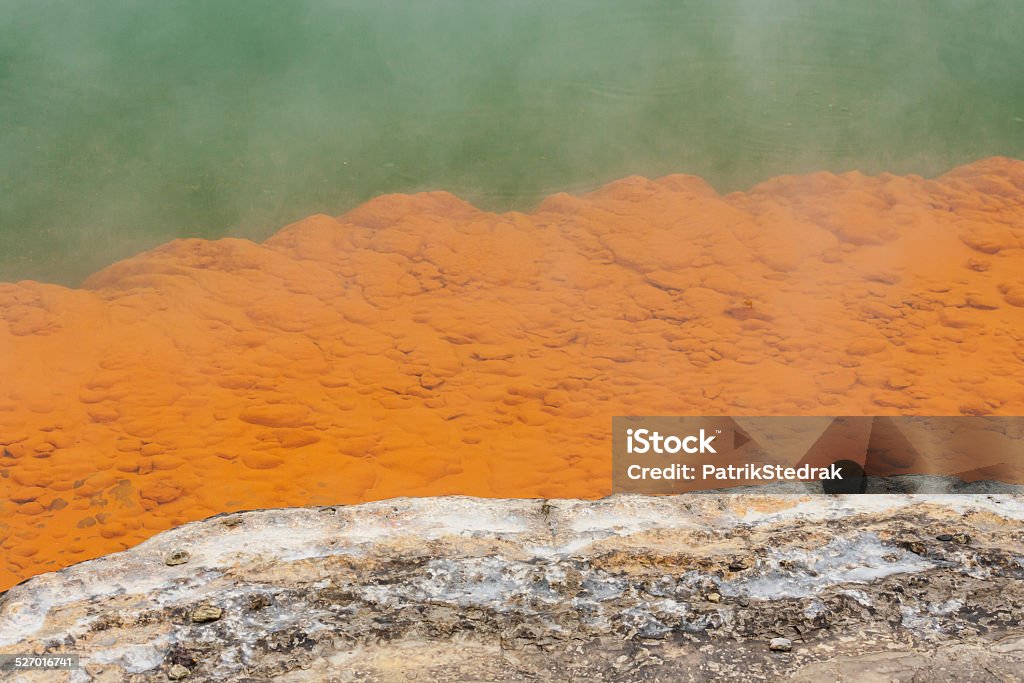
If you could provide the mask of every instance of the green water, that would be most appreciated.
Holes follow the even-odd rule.
[[[689,172],[704,176],[722,191],[744,188],[773,175],[821,169],[937,174],[951,166],[995,153],[1024,158],[1024,4],[1018,0],[782,1],[532,0],[174,1],[0,0],[0,281],[27,277],[73,284],[99,267],[175,236],[267,236],[283,224],[317,211],[338,214],[379,193],[444,188],[489,209],[530,208],[544,195],[557,190],[581,191],[623,175]]]

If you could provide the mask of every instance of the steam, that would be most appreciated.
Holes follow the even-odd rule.
[[[491,0],[227,2],[49,2],[45,0],[0,0],[0,282],[25,277],[73,284],[99,267],[175,236],[267,236],[282,225],[314,212],[340,213],[379,193],[445,188],[488,209],[528,209],[549,192],[586,190],[618,177],[686,172],[704,176],[721,191],[745,188],[773,175],[823,169],[932,174],[990,154],[1024,156],[1024,6],[1017,2],[868,3],[736,0],[732,2]]]

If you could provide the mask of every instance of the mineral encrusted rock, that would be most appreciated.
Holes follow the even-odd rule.
[[[544,681],[947,680],[1021,680],[1024,664],[1024,497],[1006,494],[825,496],[821,495],[710,495],[657,498],[618,496],[598,501],[561,500],[399,499],[350,507],[262,510],[216,517],[165,532],[132,549],[36,577],[0,595],[0,653],[79,653],[84,664],[80,671],[5,674],[22,681],[391,681],[540,680]],[[168,554],[187,550],[190,562],[168,566]]]

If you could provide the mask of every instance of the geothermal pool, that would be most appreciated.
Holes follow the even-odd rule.
[[[528,210],[556,191],[587,191],[634,173],[654,178],[681,171],[700,175],[721,192],[744,190],[778,174],[852,170],[937,176],[953,167],[993,155],[1024,156],[1024,8],[1018,0],[905,2],[804,0],[542,0],[292,1],[239,3],[180,0],[174,3],[65,3],[30,0],[0,1],[0,281],[31,279],[75,285],[100,268],[178,236],[262,238],[312,213],[339,214],[383,193],[446,190],[486,210]]]
[[[0,0],[0,476],[0,591],[25,578],[125,548],[185,522],[242,509],[358,503],[402,496],[598,498],[611,492],[611,417],[624,415],[1021,415],[1024,393],[1024,10],[1019,1],[900,3],[614,0],[262,2],[87,3]]]
[[[934,177],[822,173],[777,177],[745,191],[721,194],[697,176],[628,177],[581,196],[554,194],[529,213],[483,211],[447,192],[381,196],[339,217],[316,215],[285,227],[262,243],[236,238],[177,240],[102,269],[77,288],[27,281],[0,286],[0,586],[132,545],[169,527],[232,510],[361,502],[401,496],[596,498],[610,493],[611,416],[632,414],[865,415],[1015,415],[1024,409],[1024,162],[993,156]]]

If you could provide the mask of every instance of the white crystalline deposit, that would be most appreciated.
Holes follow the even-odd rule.
[[[568,500],[398,499],[347,507],[269,510],[223,515],[165,532],[129,550],[37,577],[0,595],[0,653],[76,653],[82,655],[83,671],[21,673],[26,681],[148,681],[188,674],[188,680],[393,680],[409,676],[423,680],[514,679],[566,680],[601,673],[613,680],[673,680],[672,667],[686,662],[693,680],[788,677],[840,656],[856,658],[869,674],[871,653],[911,648],[915,657],[935,657],[942,642],[965,648],[956,661],[985,671],[1024,670],[1012,638],[1024,638],[1020,618],[1024,604],[1024,498],[1011,495],[867,495],[861,496],[704,494],[673,497],[617,496],[597,501]],[[790,641],[790,648],[769,647],[774,638]]]

